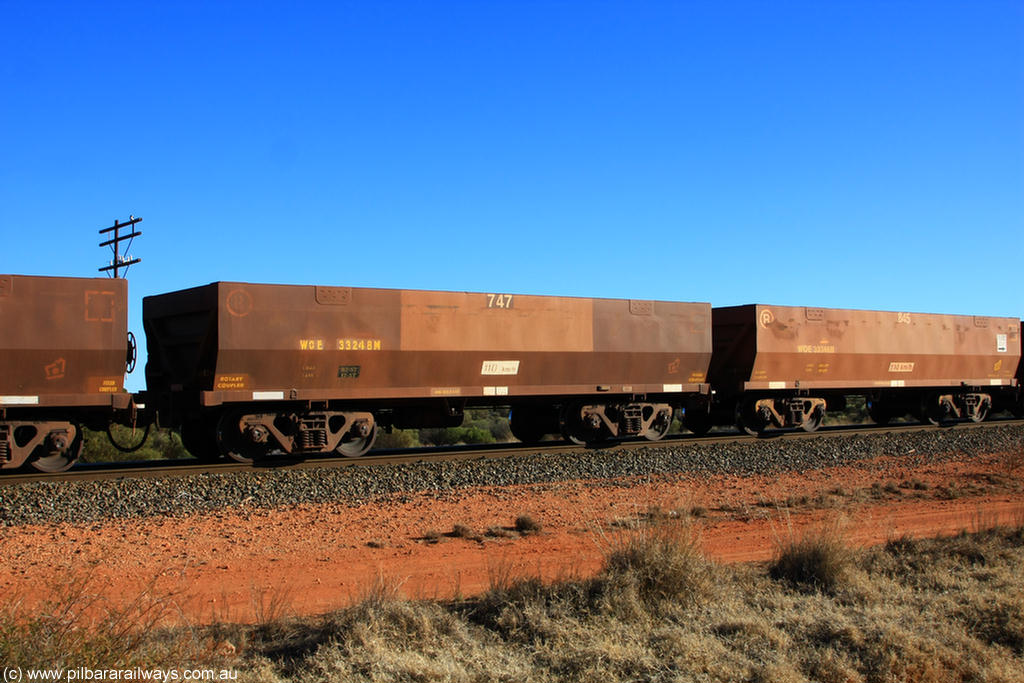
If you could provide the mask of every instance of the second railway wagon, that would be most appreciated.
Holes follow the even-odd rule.
[[[716,393],[709,410],[687,412],[687,426],[700,433],[713,424],[735,423],[756,434],[770,427],[800,426],[811,432],[819,426],[826,409],[843,409],[847,395],[865,395],[871,418],[880,424],[908,413],[934,424],[961,417],[981,422],[992,409],[1016,408],[1016,372],[1021,360],[1021,324],[1018,318],[989,317],[757,305],[714,308],[713,313],[714,353],[708,377]]]
[[[468,406],[511,406],[510,427],[516,437],[530,442],[552,432],[586,444],[633,435],[658,440],[669,430],[674,410],[708,392],[707,375],[712,349],[710,304],[477,293],[219,282],[144,299],[143,314],[148,346],[147,401],[160,412],[161,424],[180,426],[188,449],[211,457],[221,453],[246,462],[277,450],[293,455],[333,452],[354,456],[368,451],[378,429],[459,425]]]

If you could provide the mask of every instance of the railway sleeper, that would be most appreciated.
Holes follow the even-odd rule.
[[[369,412],[341,411],[322,411],[306,412],[282,411],[282,412],[248,413],[228,412],[222,417],[217,430],[218,445],[222,453],[240,462],[250,462],[278,451],[293,455],[336,453],[350,457],[362,455],[371,448],[376,435],[377,425],[373,414]]]

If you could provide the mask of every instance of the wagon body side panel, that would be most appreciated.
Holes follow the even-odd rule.
[[[565,394],[696,392],[706,380],[711,348],[709,304],[612,300],[478,293],[216,283],[217,354],[205,400],[212,402],[248,400],[265,396],[286,399],[414,399],[448,396],[535,396]]]
[[[0,407],[23,405],[54,406],[111,406],[115,396],[122,395],[126,360],[127,316],[127,284],[123,279],[42,277],[38,276],[0,275]]]
[[[1000,386],[1010,385],[1021,354],[1019,324],[1015,319],[876,311],[770,306],[757,305],[750,325],[756,325],[756,355],[746,389],[864,389],[886,387]]]

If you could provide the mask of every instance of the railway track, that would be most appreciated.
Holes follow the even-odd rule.
[[[335,457],[269,460],[253,464],[247,464],[230,461],[207,463],[189,459],[166,461],[142,461],[80,464],[64,473],[15,473],[0,475],[0,486],[39,482],[105,480],[125,478],[167,477],[275,470],[293,470],[376,466],[388,464],[404,464],[428,461],[492,459],[539,454],[566,454],[589,450],[575,444],[553,441],[530,444],[509,443],[446,447],[428,447],[398,450],[382,450],[357,458]],[[636,440],[619,442],[609,445],[609,449],[628,450],[716,443],[753,443],[770,439],[784,438],[788,441],[805,439],[834,438],[854,435],[897,434],[932,431],[984,429],[1005,426],[1024,426],[1024,419],[1004,418],[978,423],[960,423],[945,427],[913,423],[890,424],[885,426],[869,425],[827,426],[811,433],[795,430],[778,431],[761,438],[734,431],[717,433],[701,437],[690,435],[670,435],[659,441]]]

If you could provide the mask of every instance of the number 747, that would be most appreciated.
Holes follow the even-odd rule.
[[[513,295],[509,294],[487,294],[487,308],[495,308],[508,309],[512,308],[513,299]]]

